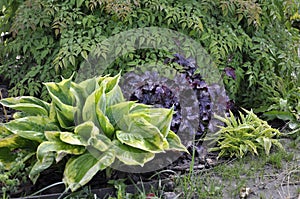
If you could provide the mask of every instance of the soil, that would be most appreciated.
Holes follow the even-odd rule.
[[[235,192],[241,191],[242,187],[238,187],[242,184],[246,187],[250,189],[248,199],[264,198],[267,199],[300,199],[300,143],[295,143],[298,145],[295,147],[290,146],[292,140],[288,139],[280,139],[284,146],[286,150],[287,154],[293,154],[292,160],[281,159],[282,168],[278,168],[273,164],[269,163],[258,169],[254,175],[250,176],[245,175],[241,175],[239,179],[236,179],[229,182],[217,177],[218,180],[226,187],[223,191],[223,198],[240,198],[238,197],[233,197],[232,193]],[[243,165],[244,169],[255,169],[250,167],[250,163]],[[251,161],[254,163],[259,162],[258,157],[253,157]]]

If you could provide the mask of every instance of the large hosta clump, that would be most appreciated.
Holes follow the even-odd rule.
[[[96,173],[107,168],[117,161],[121,162],[126,165],[137,165],[142,166],[154,158],[156,154],[168,151],[186,151],[179,138],[170,128],[172,117],[174,113],[174,109],[157,108],[131,101],[125,101],[119,85],[120,74],[114,77],[105,76],[92,78],[79,83],[72,82],[71,78],[65,79],[58,83],[45,83],[52,100],[50,104],[34,97],[7,98],[0,101],[2,105],[21,111],[15,115],[16,119],[6,124],[2,124],[9,134],[6,138],[0,140],[0,148],[8,154],[2,154],[1,157],[9,156],[11,151],[19,148],[24,149],[30,145],[32,150],[36,150],[36,161],[30,173],[31,180],[35,182],[42,171],[66,157],[67,161],[64,172],[64,181],[67,187],[74,191],[89,182]]]

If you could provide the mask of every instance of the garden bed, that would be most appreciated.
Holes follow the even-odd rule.
[[[298,152],[300,148],[299,144],[290,139],[282,139],[287,152],[273,151],[270,156],[262,156],[258,157],[252,156],[248,156],[242,159],[235,159],[214,161],[214,156],[209,154],[214,162],[214,164],[210,166],[203,164],[195,164],[193,170],[190,170],[189,165],[173,165],[161,171],[160,176],[157,172],[157,176],[151,179],[144,177],[131,174],[118,174],[120,178],[126,177],[135,178],[136,182],[130,181],[125,182],[124,190],[118,189],[125,195],[139,197],[147,195],[171,199],[172,197],[185,198],[242,198],[243,194],[246,194],[248,199],[263,198],[275,198],[281,199],[285,198],[294,199],[298,199],[300,195],[300,157]],[[114,186],[107,183],[100,184],[98,179],[103,179],[101,175],[97,175],[83,190],[70,194],[61,195],[64,187],[47,190],[39,196],[31,196],[25,197],[26,199],[45,198],[49,199],[61,197],[74,198],[78,197],[95,198],[100,198],[117,197],[118,191]],[[50,173],[42,178],[43,181],[47,182]],[[60,193],[54,192],[60,189]],[[111,180],[118,180],[116,177]]]

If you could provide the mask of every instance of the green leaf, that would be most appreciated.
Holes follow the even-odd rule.
[[[28,117],[22,118],[10,121],[9,123],[4,124],[4,125],[7,129],[13,133],[18,135],[21,137],[31,140],[39,142],[41,142],[45,140],[44,132],[47,131],[54,131],[59,130],[58,126],[52,123],[52,122],[49,118],[41,116],[30,116]]]
[[[0,140],[0,148],[18,149],[24,149],[32,151],[35,151],[38,145],[38,142],[34,142],[32,141],[19,136],[20,135],[13,134],[1,139]]]
[[[12,108],[16,110],[23,111],[32,115],[43,115],[48,116],[50,108],[50,107],[49,103],[43,101],[37,98],[29,96],[22,96],[24,97],[8,98],[7,98],[0,100],[0,103],[4,106]]]
[[[272,144],[271,139],[263,137],[264,145],[265,152],[268,156],[269,155]]]
[[[85,0],[76,0],[76,6],[77,8],[81,7],[81,6],[84,1]]]
[[[99,129],[95,126],[93,122],[90,121],[83,123],[75,127],[74,132],[75,134],[80,136],[81,141],[87,145],[88,145],[89,139],[91,138],[95,138],[98,134],[99,136]]]
[[[72,55],[70,56],[69,57],[69,61],[74,67],[76,64],[75,57]]]
[[[97,90],[95,90],[92,94],[88,96],[83,107],[82,112],[82,118],[84,122],[88,121],[92,121],[96,126],[100,127],[100,125],[97,117],[96,110],[98,108],[100,108],[96,106],[100,103],[98,103],[102,95],[103,97],[105,88],[104,86],[100,86]],[[105,99],[104,102],[105,104]]]
[[[102,85],[105,89],[106,101],[106,107],[109,107],[113,105],[124,101],[124,98],[121,89],[118,85],[120,78],[120,72],[119,74],[113,77],[106,77],[100,84],[100,88]]]
[[[165,151],[163,150],[167,148],[168,148],[168,144],[167,140],[163,137],[158,128],[153,125],[146,120],[141,116],[137,115],[133,116],[135,117],[130,117],[128,121],[130,121],[129,125],[129,129],[121,129],[121,131],[116,131],[116,135],[118,140],[122,143],[124,143],[130,146],[150,152],[157,153]]]
[[[114,147],[116,155],[116,156],[119,160],[127,165],[138,165],[142,166],[147,162],[151,160],[155,157],[154,153],[152,153],[139,149],[123,144],[120,142],[116,140],[114,140]]]
[[[57,114],[57,118],[59,122],[62,127],[68,129],[72,129],[72,125],[70,124],[74,123],[74,116],[77,109],[77,108],[72,106],[75,104],[75,99],[74,92],[71,92],[71,80],[73,76],[72,76],[68,79],[63,79],[61,82],[57,83],[52,82],[46,83],[45,84],[50,95],[53,101],[52,101],[55,105],[55,109]]]
[[[170,128],[170,127],[174,112],[173,109],[159,108],[148,108],[148,112],[147,110],[141,110],[141,112],[146,112],[149,117],[147,118],[151,119],[147,121],[151,123],[151,124],[155,126],[159,129],[163,136],[164,137],[166,137],[168,135]]]
[[[89,140],[89,144],[95,148],[96,149],[102,152],[103,152],[109,149],[112,145],[112,143],[110,139],[104,135],[100,134],[96,135],[95,137],[91,137]]]
[[[82,57],[86,60],[88,60],[88,56],[86,51],[82,51],[81,54]]]
[[[174,132],[170,130],[166,138],[169,144],[169,146],[168,150],[181,151],[189,153],[186,147],[182,144],[180,139]]]
[[[34,184],[35,184],[41,172],[48,168],[53,164],[55,158],[55,154],[54,152],[52,153],[48,153],[43,157],[42,161],[37,161],[32,168],[29,174],[29,177],[33,183]]]
[[[98,171],[103,170],[110,166],[114,161],[115,160],[115,156],[113,151],[107,151],[103,153],[98,157],[94,157],[92,154],[88,153],[83,154],[77,157],[74,157],[69,160],[66,165],[64,173],[64,177],[63,180],[67,187],[71,189],[71,191],[75,191],[79,188],[83,186],[90,181],[93,177]]]
[[[87,143],[82,139],[80,135],[75,134],[72,132],[60,132],[60,140],[66,143],[73,145],[87,146]]]
[[[107,108],[106,114],[110,121],[113,126],[118,126],[118,127],[123,129],[127,129],[128,127],[127,123],[124,123],[124,117],[125,119],[127,114],[128,115],[130,110],[133,105],[135,105],[135,102],[131,101],[125,101],[111,106]]]
[[[56,156],[56,162],[60,161],[64,156],[68,154],[79,155],[85,152],[85,147],[76,145],[73,145],[67,144],[61,141],[44,141],[46,142],[41,143],[38,148],[37,151],[37,158],[40,162],[41,161],[50,153],[55,152]]]
[[[289,112],[285,111],[277,111],[273,110],[275,111],[269,111],[264,113],[264,116],[269,117],[267,118],[273,119],[277,118],[285,121],[292,121],[294,118],[293,114]]]

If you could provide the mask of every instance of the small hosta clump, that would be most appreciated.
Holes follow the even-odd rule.
[[[211,152],[217,151],[219,153],[218,157],[236,157],[241,158],[245,156],[249,152],[254,155],[259,155],[262,153],[269,155],[272,146],[274,146],[282,150],[285,150],[277,138],[282,134],[278,130],[271,127],[266,121],[262,120],[256,115],[251,111],[244,109],[245,114],[239,112],[239,118],[236,118],[230,110],[230,116],[220,117],[222,116],[215,115],[216,118],[225,124],[225,126],[220,126],[220,130],[214,134],[208,136],[205,140],[211,140],[214,145],[216,142],[216,146],[210,149]]]

